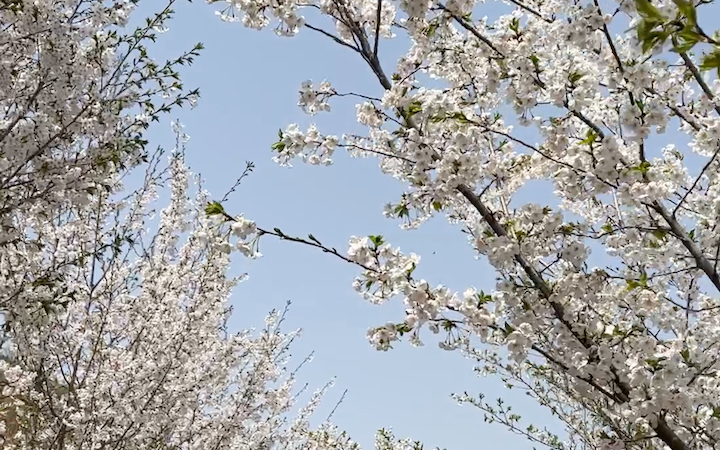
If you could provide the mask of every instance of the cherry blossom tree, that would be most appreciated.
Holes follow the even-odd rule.
[[[0,3],[0,152],[0,271],[0,307],[7,323],[44,306],[42,298],[34,294],[36,285],[54,283],[59,268],[88,256],[72,251],[50,255],[41,247],[45,225],[71,212],[74,205],[85,206],[96,201],[95,194],[115,191],[117,175],[143,162],[147,157],[143,132],[151,122],[184,103],[193,103],[199,92],[184,89],[177,71],[178,66],[192,63],[202,46],[198,45],[173,60],[158,64],[149,54],[147,44],[155,40],[173,13],[174,0],[158,4],[158,12],[132,31],[125,29],[138,0],[51,0],[43,1],[7,0]]]
[[[207,195],[196,177],[195,184],[183,160],[185,136],[177,125],[178,148],[169,155],[160,150],[150,155],[139,189],[94,193],[86,205],[73,205],[38,229],[42,250],[51,255],[75,254],[79,262],[55,269],[53,283],[35,283],[32,294],[54,306],[38,309],[9,322],[5,335],[8,344],[0,365],[0,419],[3,449],[317,449],[355,450],[358,445],[328,423],[312,428],[309,420],[327,387],[316,392],[305,407],[295,410],[299,392],[294,387],[296,370],[288,370],[288,348],[299,332],[284,333],[280,330],[286,310],[270,312],[262,329],[231,332],[226,325],[231,312],[228,296],[242,278],[227,276],[232,253],[231,234],[214,218],[206,216]],[[158,224],[150,220],[165,186],[170,186],[170,202],[160,211]],[[237,235],[248,231],[236,226],[233,230]]]
[[[720,68],[720,37],[706,30],[718,13],[711,0],[507,0],[498,19],[483,18],[485,3],[466,0],[287,0],[210,0],[221,5],[222,18],[260,29],[272,26],[279,35],[318,32],[367,63],[378,83],[380,94],[345,92],[342,81],[302,84],[299,104],[309,115],[330,111],[334,97],[358,97],[357,121],[368,129],[365,134],[326,135],[313,124],[306,131],[293,124],[283,129],[273,147],[274,159],[284,166],[297,159],[310,164],[331,165],[334,152],[340,147],[357,157],[376,156],[382,172],[405,183],[405,192],[386,206],[385,214],[410,229],[439,214],[458,227],[479,257],[485,256],[497,273],[497,285],[457,292],[413,276],[421,257],[401,252],[378,235],[351,238],[346,254],[310,235],[306,238],[260,227],[239,236],[244,253],[257,256],[259,239],[268,236],[310,245],[360,267],[353,286],[366,299],[376,304],[398,297],[406,307],[406,316],[369,331],[368,338],[381,351],[404,337],[420,345],[422,328],[442,334],[440,346],[476,359],[481,370],[501,376],[510,386],[521,387],[565,424],[567,432],[559,437],[540,427],[523,424],[504,402],[491,403],[478,396],[458,395],[458,400],[478,406],[490,421],[497,421],[537,443],[556,449],[720,449],[720,271],[720,101],[716,69]],[[532,182],[553,186],[554,197],[543,203],[518,202],[517,191]],[[383,61],[381,40],[399,36],[408,46],[398,62]],[[239,223],[217,203],[209,204],[208,214],[224,217],[231,226],[249,230],[246,218]]]
[[[175,107],[194,103],[199,93],[183,88],[176,67],[193,63],[201,44],[170,62],[158,63],[151,58],[148,43],[164,30],[176,0],[169,0],[140,26],[128,32],[126,28],[138,0],[7,0],[0,2],[0,288],[2,355],[0,362],[0,448],[7,449],[326,449],[353,449],[357,445],[327,423],[311,429],[309,419],[324,390],[319,391],[289,420],[299,393],[293,388],[295,373],[287,370],[288,347],[298,334],[280,332],[284,311],[270,313],[263,329],[230,333],[226,324],[231,310],[228,296],[239,280],[227,275],[231,247],[228,234],[205,214],[206,194],[199,185],[193,195],[190,175],[183,161],[185,136],[177,126],[178,146],[171,154],[147,151],[143,130]],[[170,199],[157,222],[152,217],[165,185],[170,185]],[[138,189],[131,188],[137,175],[141,175]]]

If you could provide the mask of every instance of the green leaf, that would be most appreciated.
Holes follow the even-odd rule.
[[[591,129],[587,131],[586,139],[580,142],[580,145],[589,145],[595,142],[598,137],[597,133],[593,130]]]
[[[519,34],[519,19],[517,18],[513,18],[508,28],[516,34]]]
[[[205,212],[208,217],[220,214],[224,214],[225,212],[223,207],[221,203],[216,201],[212,201],[208,203],[208,204],[205,208]]]
[[[661,42],[663,33],[658,31],[652,31],[648,33],[648,37],[642,41],[642,50],[643,54],[648,52],[657,45]]]
[[[530,59],[536,72],[540,72],[539,64],[540,60],[535,54],[534,54],[530,56]]]
[[[559,230],[562,234],[567,235],[571,234],[576,230],[576,226],[573,222],[569,222],[564,224],[559,227]]]
[[[569,80],[572,84],[576,84],[579,80],[580,81],[584,76],[585,75],[579,72],[572,72],[569,76],[568,78]]]
[[[401,337],[402,336],[406,333],[412,331],[412,328],[407,325],[409,324],[402,322],[404,323],[397,324],[395,325],[395,329],[398,333]]]
[[[679,53],[683,53],[687,52],[693,48],[703,37],[694,30],[694,26],[686,25],[681,31],[676,34],[678,42],[673,46],[673,51]]]
[[[652,231],[652,235],[656,238],[660,240],[664,240],[666,237],[668,233],[668,232],[664,230],[657,229]]]
[[[435,33],[439,27],[438,23],[433,22],[429,24],[429,26],[425,29],[424,34],[429,37],[433,37]]]
[[[458,121],[461,123],[471,123],[471,121],[461,112],[455,112],[448,117],[450,118]]]
[[[647,174],[651,166],[651,164],[647,161],[643,161],[638,165],[630,168],[629,170],[632,171],[638,172],[643,174]]]
[[[649,358],[651,359],[646,359],[645,362],[653,369],[657,369],[661,367],[661,363],[668,359],[665,357],[661,357],[656,359]]]
[[[273,143],[271,147],[271,149],[276,151],[281,152],[285,149],[285,143],[281,141],[276,141],[278,142]]]
[[[480,292],[476,294],[478,299],[478,307],[479,307],[492,301],[492,296],[488,294],[484,293],[484,291],[480,291]]]
[[[643,289],[647,288],[648,277],[647,273],[643,272],[640,277],[640,278],[636,280],[628,279],[625,280],[627,285],[627,290],[631,290],[639,288]]]
[[[378,247],[384,243],[384,240],[382,236],[378,235],[370,235],[368,237],[373,244],[377,247]]]
[[[695,8],[694,3],[690,0],[674,0],[674,2],[678,8],[681,14],[687,19],[689,24],[693,26],[697,26],[697,12]]]
[[[438,201],[434,201],[432,204],[432,206],[434,210],[439,212],[442,208],[442,203]]]
[[[635,0],[635,5],[638,12],[641,17],[645,19],[655,19],[659,21],[665,20],[665,17],[661,14],[660,10],[651,3],[650,0]]]
[[[680,354],[682,357],[684,361],[689,362],[690,358],[690,354],[689,349],[685,348],[686,349],[681,350]]]
[[[398,205],[394,207],[393,212],[395,214],[399,217],[401,218],[409,216],[409,210],[405,204],[398,204]]]
[[[658,23],[651,21],[643,20],[638,23],[636,27],[636,31],[639,42],[644,42],[649,36],[649,34]]]
[[[410,277],[411,277],[413,272],[415,271],[417,267],[415,263],[414,262],[411,264],[411,268],[407,271],[407,276]]]
[[[442,328],[446,331],[448,332],[452,330],[457,327],[456,326],[455,323],[454,324],[451,320],[447,320],[447,319],[442,321]]]
[[[418,113],[422,111],[422,103],[418,102],[419,101],[415,101],[411,103],[410,104],[407,109],[407,113],[408,117],[411,117]]]
[[[700,69],[704,71],[705,70],[720,69],[720,48],[715,48],[712,52],[704,56],[702,60],[701,59]]]
[[[697,32],[695,27],[688,24],[686,24],[677,34],[678,37],[684,40],[691,40],[697,42],[703,39],[702,35]]]

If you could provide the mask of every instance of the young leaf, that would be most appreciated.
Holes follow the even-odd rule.
[[[380,235],[371,235],[369,236],[368,236],[371,242],[377,247],[378,247],[384,243],[384,240],[382,236]]]
[[[704,56],[701,62],[700,67],[701,70],[705,70],[720,69],[720,48],[716,48],[710,53]]]
[[[408,106],[407,111],[408,116],[411,117],[418,113],[422,111],[422,103],[418,102],[419,101],[414,101]]]
[[[589,145],[595,142],[598,137],[594,130],[591,129],[587,131],[586,139],[580,142],[580,145]]]
[[[208,204],[205,208],[205,212],[208,217],[220,214],[224,214],[225,212],[223,207],[222,204],[216,201],[212,201],[208,203]]]
[[[678,8],[681,14],[687,19],[689,24],[693,26],[693,27],[697,25],[697,13],[693,1],[689,0],[674,0],[674,2]]]
[[[658,21],[662,21],[666,19],[661,13],[659,9],[652,4],[650,0],[635,0],[635,5],[638,12],[641,17],[645,19],[654,19]]]

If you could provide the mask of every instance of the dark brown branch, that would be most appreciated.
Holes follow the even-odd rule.
[[[380,26],[381,20],[382,4],[382,0],[378,0],[376,16],[375,38],[373,52],[373,57],[378,58],[379,43],[380,37]]]

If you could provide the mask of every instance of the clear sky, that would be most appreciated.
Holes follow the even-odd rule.
[[[297,106],[299,84],[307,79],[332,81],[338,90],[381,96],[377,81],[357,55],[306,29],[294,38],[280,38],[269,29],[259,32],[219,21],[212,8],[201,1],[192,3],[178,2],[177,14],[151,51],[156,58],[172,58],[201,40],[206,47],[194,66],[181,70],[186,87],[200,87],[202,96],[197,108],[176,113],[190,136],[187,158],[193,172],[203,174],[207,189],[220,198],[240,174],[247,159],[255,162],[257,169],[225,206],[230,213],[243,213],[265,228],[279,227],[288,234],[305,236],[309,233],[344,252],[350,235],[382,234],[392,243],[423,256],[417,274],[434,283],[441,283],[461,291],[470,285],[490,291],[494,286],[494,274],[487,262],[476,260],[463,234],[440,217],[413,231],[399,230],[398,223],[382,217],[382,204],[397,200],[403,186],[380,173],[375,159],[352,159],[339,152],[333,167],[311,167],[298,163],[291,169],[279,167],[271,161],[270,145],[277,139],[277,130],[297,121],[303,127],[315,120],[322,132],[338,134],[358,129],[354,114],[354,100],[333,104],[334,112],[309,119]],[[538,426],[550,424],[550,416],[517,391],[507,392],[497,378],[478,378],[460,353],[440,350],[431,336],[423,349],[402,342],[389,352],[376,352],[364,338],[367,328],[403,318],[401,300],[378,307],[365,302],[350,286],[357,268],[308,247],[265,238],[260,249],[265,257],[255,261],[238,261],[232,271],[249,273],[250,279],[239,286],[232,297],[235,310],[231,325],[235,329],[262,325],[263,315],[272,308],[281,308],[288,299],[293,302],[287,323],[288,328],[303,327],[303,338],[294,345],[294,361],[298,363],[313,350],[315,359],[301,370],[299,379],[315,389],[336,376],[336,387],[332,389],[319,415],[325,416],[347,388],[347,395],[332,420],[366,448],[372,448],[373,434],[380,427],[391,428],[397,436],[421,440],[427,448],[465,449],[506,447],[521,450],[533,448],[525,439],[511,434],[501,426],[484,423],[482,411],[458,405],[449,397],[451,392],[485,393],[490,400],[501,395],[517,405],[514,409]],[[149,130],[150,145],[173,146],[168,118]],[[381,48],[386,60],[403,46],[395,43]],[[161,1],[145,2],[142,12],[162,5]],[[489,4],[483,15],[494,15],[497,11]]]

